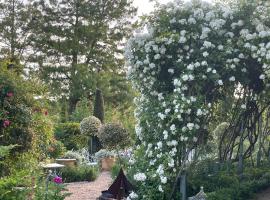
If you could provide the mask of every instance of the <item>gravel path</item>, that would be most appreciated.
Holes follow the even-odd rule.
[[[266,189],[268,190],[263,191],[257,195],[256,194],[256,198],[253,200],[270,200],[270,188]]]
[[[108,189],[112,181],[111,177],[110,172],[101,172],[101,173],[97,179],[95,181],[91,182],[81,182],[71,183],[67,184],[67,188],[72,195],[68,197],[65,198],[65,200],[96,200],[96,198],[100,196],[101,192],[102,191]]]

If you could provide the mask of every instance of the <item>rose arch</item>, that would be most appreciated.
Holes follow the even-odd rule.
[[[128,77],[140,95],[135,100],[137,108],[135,114],[137,119],[136,132],[139,142],[130,170],[139,187],[136,193],[132,193],[130,199],[168,199],[174,189],[175,181],[180,170],[187,165],[187,156],[190,151],[206,143],[210,135],[209,130],[212,120],[219,120],[213,113],[224,115],[229,111],[233,117],[228,121],[227,129],[221,136],[221,141],[229,136],[234,140],[219,145],[219,157],[220,161],[237,158],[238,149],[233,148],[240,138],[245,139],[255,132],[249,131],[258,125],[260,116],[269,106],[270,50],[270,26],[269,3],[265,1],[250,1],[246,0],[232,4],[211,4],[199,1],[186,2],[177,1],[160,7],[147,18],[139,31],[128,42],[125,53],[128,65]],[[256,134],[249,141],[251,148]],[[219,108],[227,102],[231,102],[227,107]],[[249,150],[242,152],[244,156],[248,156]]]

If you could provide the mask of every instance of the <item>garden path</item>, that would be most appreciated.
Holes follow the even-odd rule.
[[[110,172],[103,171],[96,180],[92,182],[81,182],[71,183],[67,184],[67,186],[68,192],[72,193],[72,195],[68,197],[65,198],[65,200],[96,200],[96,198],[100,196],[101,192],[102,191],[108,189],[108,188],[112,181]]]

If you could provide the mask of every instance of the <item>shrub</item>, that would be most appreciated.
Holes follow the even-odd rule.
[[[91,117],[84,118],[81,122],[80,125],[80,130],[83,135],[92,136],[98,136],[99,129],[101,126],[101,121],[97,118],[93,116],[89,116]]]
[[[66,122],[68,123],[63,123],[57,124],[57,126],[55,128],[55,135],[56,139],[60,140],[65,146],[68,150],[77,150],[83,148],[87,146],[87,141],[89,140],[85,136],[80,134],[80,125],[79,123],[71,122]]]
[[[104,149],[102,149],[96,153],[95,154],[95,158],[98,162],[99,161],[104,158],[109,157],[116,156],[116,153],[113,151],[108,151]]]
[[[98,169],[95,167],[93,167],[85,165],[80,165],[82,166],[74,167],[67,167],[62,170],[62,176],[64,181],[66,182],[70,182],[87,181],[94,181],[96,178],[98,173]]]
[[[48,154],[50,158],[58,158],[62,156],[66,150],[65,146],[64,145],[61,141],[55,140],[54,139],[48,148],[48,152],[49,150]]]
[[[123,148],[130,144],[130,137],[128,133],[125,128],[124,128],[119,124],[114,123],[111,123],[104,125],[100,130],[99,138],[104,146],[105,147],[109,149],[119,148]]]

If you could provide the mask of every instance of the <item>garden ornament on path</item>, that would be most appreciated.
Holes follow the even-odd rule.
[[[128,68],[127,74],[134,87],[141,95],[135,99],[137,107],[135,114],[137,120],[136,133],[141,143],[137,148],[135,156],[132,160],[132,171],[139,186],[135,196],[128,199],[169,199],[169,195],[173,190],[173,186],[180,168],[185,162],[184,158],[187,150],[193,148],[197,144],[205,140],[208,134],[208,126],[212,111],[218,102],[226,101],[226,98],[236,96],[241,103],[237,108],[240,113],[248,112],[252,101],[259,99],[268,103],[267,94],[269,90],[270,70],[270,1],[255,1],[245,0],[228,5],[220,3],[211,4],[197,0],[189,2],[176,1],[161,6],[145,20],[144,26],[128,41],[125,51]]]
[[[109,198],[120,200],[126,198],[130,194],[133,189],[133,187],[129,181],[127,179],[124,173],[122,168],[121,168],[119,173],[116,179],[115,180],[112,184],[107,191],[103,191],[102,194],[102,195],[99,199],[101,200]]]

